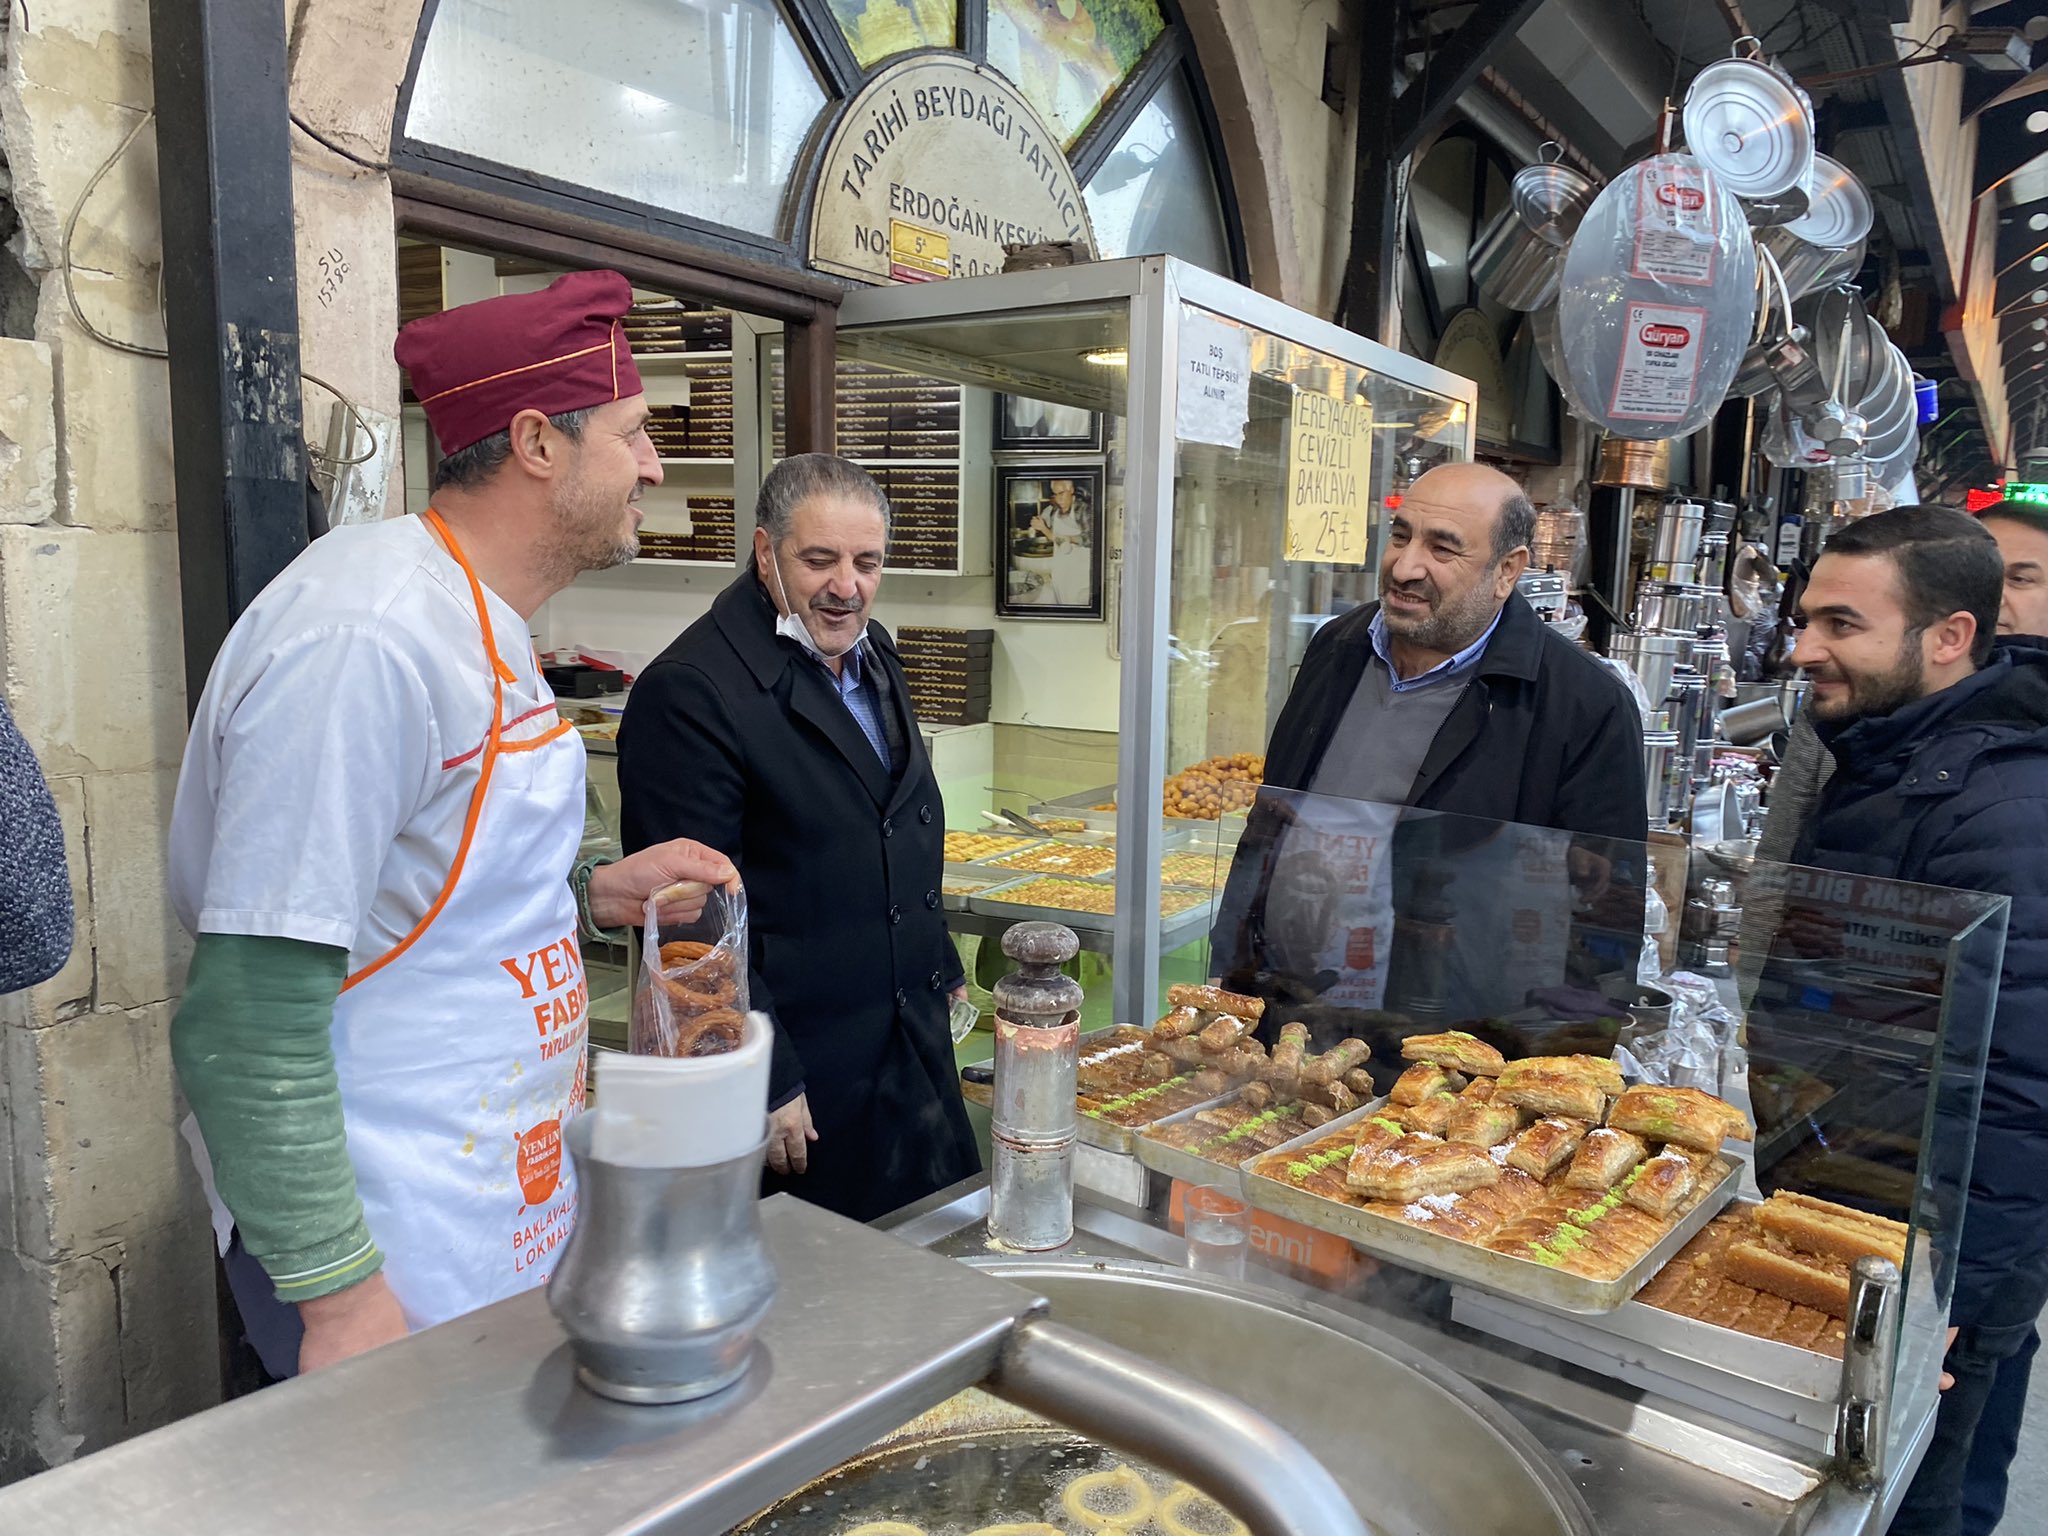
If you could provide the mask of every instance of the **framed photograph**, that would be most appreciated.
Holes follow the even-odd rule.
[[[1036,400],[1020,396],[998,394],[996,400],[995,448],[999,451],[1031,451],[1036,450],[1099,453],[1103,445],[1103,420],[1100,414],[1079,407]]]
[[[996,612],[1003,617],[1102,621],[1104,617],[1106,533],[1102,522],[1103,472],[1100,464],[1005,466],[997,468],[995,561]]]

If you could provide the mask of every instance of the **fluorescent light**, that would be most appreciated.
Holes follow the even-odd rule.
[[[1083,361],[1091,365],[1101,367],[1126,367],[1128,362],[1128,351],[1126,347],[1109,347],[1081,353]]]

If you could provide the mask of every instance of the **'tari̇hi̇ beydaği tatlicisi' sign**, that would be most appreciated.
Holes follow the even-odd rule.
[[[882,72],[850,103],[829,144],[820,173],[812,220],[811,260],[820,269],[867,281],[916,281],[1000,272],[1006,246],[1070,240],[1094,252],[1093,232],[1077,182],[1053,134],[1007,80],[967,60],[942,56],[911,59]]]

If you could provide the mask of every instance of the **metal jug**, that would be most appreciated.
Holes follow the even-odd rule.
[[[745,1156],[701,1167],[653,1168],[610,1163],[591,1154],[592,1115],[584,1114],[564,1134],[580,1180],[579,1221],[547,1286],[548,1304],[569,1335],[580,1381],[598,1395],[633,1403],[674,1403],[708,1396],[736,1382],[748,1368],[754,1336],[775,1295],[777,1282],[759,1222],[759,1185],[767,1138]]]

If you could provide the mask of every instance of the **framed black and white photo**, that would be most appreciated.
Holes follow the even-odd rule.
[[[999,451],[1060,451],[1090,453],[1101,451],[1103,443],[1103,416],[1080,407],[1049,402],[1014,395],[1000,394],[996,396],[995,448]]]
[[[1098,464],[1003,466],[996,470],[996,612],[1003,617],[1102,621],[1104,617],[1105,532],[1102,521],[1103,469]]]

